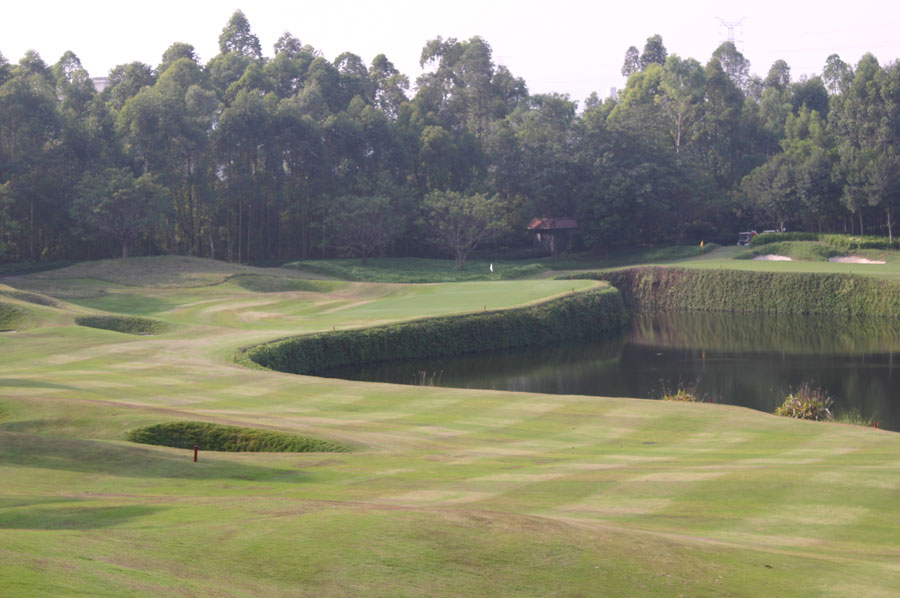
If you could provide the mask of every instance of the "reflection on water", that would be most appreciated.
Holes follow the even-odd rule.
[[[900,320],[752,314],[687,313],[635,314],[625,336],[613,340],[450,359],[384,363],[330,371],[327,376],[413,385],[424,377],[442,386],[566,394],[659,398],[661,389],[696,383],[701,398],[772,412],[790,390],[805,382],[825,389],[835,400],[836,412],[854,409],[877,420],[880,427],[900,431],[900,370]]]

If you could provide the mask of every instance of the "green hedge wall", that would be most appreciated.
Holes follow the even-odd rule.
[[[597,338],[621,329],[627,319],[620,294],[614,289],[605,289],[576,294],[530,307],[501,311],[428,319],[363,329],[313,334],[281,340],[247,349],[243,356],[259,366],[279,371],[300,374],[318,374],[329,368],[355,364],[426,357],[442,357],[549,344],[571,339]]]
[[[858,316],[900,316],[900,284],[858,275],[801,273],[752,272],[729,270],[696,270],[656,267],[644,267],[604,273],[587,273],[582,278],[606,279],[621,291],[627,309],[724,311],[752,313],[828,314]]]

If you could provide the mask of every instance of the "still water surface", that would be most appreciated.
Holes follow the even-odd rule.
[[[867,419],[874,418],[881,428],[900,431],[900,320],[796,316],[712,314],[706,313],[633,314],[627,333],[616,339],[536,349],[444,359],[383,363],[332,370],[325,375],[349,379],[408,384],[421,383],[423,377],[441,386],[564,394],[659,398],[663,390],[692,385],[702,399],[772,412],[789,391],[805,383],[825,389],[835,400],[834,412],[854,410]]]

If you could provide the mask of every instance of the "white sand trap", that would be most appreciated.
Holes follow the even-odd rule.
[[[772,254],[767,254],[754,257],[753,260],[760,261],[793,261],[791,257]]]
[[[844,256],[842,257],[833,257],[828,259],[829,262],[840,263],[869,264],[885,264],[885,261],[881,260],[872,260],[859,256]]]

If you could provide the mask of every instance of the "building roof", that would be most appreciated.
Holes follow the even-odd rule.
[[[577,223],[574,218],[564,217],[559,218],[535,218],[529,223],[527,229],[537,231],[550,230],[569,230],[578,229]]]

